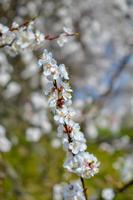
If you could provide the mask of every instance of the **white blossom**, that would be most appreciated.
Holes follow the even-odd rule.
[[[3,34],[8,32],[9,30],[9,28],[8,27],[3,25],[4,24],[0,24],[0,32]]]
[[[61,47],[63,47],[64,44],[68,42],[68,38],[67,38],[65,33],[61,33],[63,34],[60,34],[59,39],[58,37],[57,44]]]
[[[12,28],[16,29],[19,28],[19,24],[18,23],[14,21],[12,24]]]
[[[81,185],[80,181],[77,181],[73,182],[65,186],[64,187],[64,188],[63,195],[64,193],[63,197],[64,195],[64,200],[85,200],[84,194],[83,193],[83,189]]]
[[[80,139],[78,140],[73,140],[73,141],[69,143],[69,149],[73,152],[71,153],[78,154],[80,152],[85,151],[87,147],[86,142],[86,140],[85,139],[81,140]]]
[[[38,44],[39,44],[44,41],[44,34],[43,34],[39,31],[37,30],[35,33],[35,37]]]
[[[12,145],[10,141],[5,137],[0,137],[0,151],[5,152],[11,151],[10,150]]]
[[[38,63],[41,68],[44,64],[50,63],[52,58],[52,54],[50,51],[50,53],[46,50],[48,49],[44,49],[43,54],[41,58],[42,59],[39,59]]]
[[[75,115],[75,111],[71,108],[68,108],[64,106],[62,109],[58,109],[57,112],[58,113],[54,116],[54,120],[59,123],[63,124],[66,123],[67,124],[70,120],[71,122],[71,118]]]
[[[60,139],[56,138],[52,140],[51,145],[53,148],[57,149],[61,147],[61,143]]]
[[[63,138],[63,142],[65,149],[70,150],[72,150],[70,151],[74,154],[78,154],[80,152],[85,151],[87,147],[85,138],[84,137],[83,132],[82,134],[79,130],[76,134],[73,134],[73,138],[70,133],[71,139],[73,141],[69,141],[68,137],[65,133],[65,136]]]
[[[72,151],[73,154],[78,154],[78,153],[86,150],[87,146],[84,142],[73,140],[75,141],[70,142],[68,145],[68,149]]]
[[[60,64],[59,66],[59,70],[61,78],[63,78],[67,80],[69,80],[68,73],[67,72],[64,64]]]
[[[120,171],[120,176],[123,182],[126,183],[130,182],[133,178],[133,154],[131,154],[125,157],[120,157],[114,164],[114,168]]]
[[[60,184],[55,184],[53,188],[53,200],[62,200],[63,196],[63,186]]]
[[[45,84],[45,91],[44,91],[46,96],[50,94],[50,93],[54,87],[53,83],[54,82],[50,81],[49,82]]]
[[[41,137],[42,134],[40,128],[36,128],[30,127],[26,130],[26,137],[27,141],[34,142],[38,142]]]
[[[104,200],[113,200],[115,196],[115,194],[112,188],[106,188],[102,190],[102,196]]]
[[[1,72],[0,75],[0,85],[4,87],[5,85],[6,87],[6,85],[9,81],[11,78],[10,74],[6,72]]]
[[[0,123],[0,151],[2,152],[6,152],[10,151],[12,145],[8,138],[7,138],[5,134],[6,134],[6,128],[2,125]]]
[[[35,92],[31,94],[31,101],[35,108],[38,109],[44,108],[46,105],[45,98],[40,94],[42,93]]]
[[[72,34],[73,33],[72,28],[64,26],[63,29],[65,33]]]
[[[21,88],[20,84],[14,81],[13,81],[9,83],[5,91],[4,92],[4,96],[7,98],[11,98],[17,95],[21,92]]]
[[[99,161],[98,163],[96,156],[95,158],[93,154],[89,154],[88,152],[81,152],[77,154],[73,157],[74,156],[69,156],[65,162],[64,165],[65,168],[69,170],[67,171],[73,172],[84,178],[89,178],[93,177],[97,172],[98,174],[99,168]]]

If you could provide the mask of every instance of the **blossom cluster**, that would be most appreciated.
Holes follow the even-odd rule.
[[[83,193],[83,189],[80,182],[78,181],[74,181],[76,182],[72,182],[72,183],[65,186],[64,189],[63,194],[64,192],[64,200],[85,200],[84,194]]]
[[[16,53],[28,48],[30,49],[34,49],[38,46],[42,44],[45,40],[53,40],[57,39],[57,43],[61,48],[68,40],[68,36],[78,35],[76,34],[78,33],[72,33],[71,29],[70,29],[66,27],[63,28],[63,33],[60,34],[56,36],[45,35],[38,30],[35,30],[34,25],[34,20],[29,21],[25,22],[21,25],[17,24],[19,23],[13,22],[10,28],[2,24],[0,24],[0,47],[9,47],[9,49]]]
[[[15,52],[19,52],[19,51],[24,49],[29,48],[33,49],[36,45],[37,43],[38,45],[45,40],[44,35],[39,31],[38,30],[34,31],[34,21],[29,21],[31,22],[25,22],[24,24],[20,25],[15,22],[14,21],[12,25],[10,28],[2,24],[0,24],[0,46],[5,47],[3,46],[8,46]]]
[[[67,154],[68,156],[64,164],[64,167],[70,172],[76,173],[79,176],[83,178],[89,178],[95,175],[98,171],[99,167],[99,163],[97,159],[94,155],[89,153],[85,151],[87,147],[86,142],[86,140],[83,133],[81,132],[79,124],[75,122],[74,121],[73,119],[76,113],[74,109],[72,107],[72,99],[71,101],[72,95],[71,96],[72,90],[69,84],[69,77],[64,64],[62,64],[58,65],[56,61],[53,57],[51,52],[49,52],[45,49],[41,58],[39,61],[39,66],[42,67],[44,76],[46,77],[47,81],[45,92],[46,95],[48,95],[48,102],[49,106],[53,112],[54,114],[54,119],[55,121],[58,125],[58,135],[62,140],[64,145],[64,149],[68,152]]]
[[[67,184],[61,183],[63,184],[58,184],[54,185],[53,192],[53,200],[63,200],[61,199],[68,200],[85,200],[84,192],[80,181],[78,180],[76,180],[70,183],[71,184]]]

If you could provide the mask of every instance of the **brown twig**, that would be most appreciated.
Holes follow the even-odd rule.
[[[54,35],[46,34],[44,37],[44,39],[50,41],[58,39],[60,36],[60,34],[55,36]],[[7,44],[9,43],[7,43],[0,45],[0,48],[3,48],[7,46],[12,46],[12,45],[16,39],[13,39],[11,43]],[[79,33],[75,33],[67,34],[69,33],[64,33],[64,36],[68,37],[77,36],[79,35]],[[16,30],[20,30],[17,28],[15,29],[11,29],[12,31]]]
[[[131,186],[133,186],[133,178],[132,180],[122,186],[123,187],[118,188],[115,190],[116,194],[124,192],[126,190]]]
[[[57,39],[61,36],[59,35],[61,34],[54,36],[48,34],[45,36],[45,40],[51,40],[49,41]],[[78,33],[74,33],[68,34],[70,33],[64,33],[64,36],[68,37],[73,36],[78,36],[80,34]]]
[[[87,188],[86,190],[84,180],[81,176],[80,178],[82,185],[85,198],[85,200],[89,199],[87,197],[87,192],[86,194]]]

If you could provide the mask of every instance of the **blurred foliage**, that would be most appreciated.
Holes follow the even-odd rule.
[[[64,153],[61,148],[55,149],[51,147],[51,137],[54,137],[54,134],[42,137],[38,143],[31,143],[26,141],[24,133],[25,125],[24,123],[18,122],[17,128],[12,126],[11,131],[13,135],[12,139],[15,143],[16,136],[18,139],[18,143],[12,147],[11,151],[7,153],[1,153],[0,160],[0,167],[1,171],[0,176],[0,186],[1,184],[0,199],[3,200],[44,200],[48,200],[52,199],[52,189],[55,184],[65,181],[69,181],[76,177],[68,175],[64,171],[62,166],[64,158]],[[112,165],[120,156],[125,155],[125,151],[117,151],[113,154],[109,154],[106,152],[97,148],[97,144],[96,142],[88,144],[88,148],[90,152],[92,152],[97,156],[101,163],[100,171],[97,176],[90,180],[86,180],[86,184],[88,195],[90,196],[99,192],[105,187],[111,187],[115,188],[122,184],[120,181],[118,172],[114,169]],[[124,192],[117,195],[115,199],[120,200],[131,200],[133,193],[133,186]],[[128,130],[126,130],[126,134],[128,134]],[[103,136],[107,137],[106,136],[103,132]]]

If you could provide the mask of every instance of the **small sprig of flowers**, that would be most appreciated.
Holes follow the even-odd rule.
[[[34,30],[34,18],[33,20],[27,21],[20,25],[15,22],[12,23],[11,27],[8,27],[2,24],[0,24],[0,46],[1,48],[6,46],[7,47],[11,48],[9,49],[17,53],[24,49],[28,48],[32,49],[36,47],[35,46],[40,44],[45,40],[44,36],[40,31],[36,30]]]
[[[7,47],[11,50],[17,53],[27,48],[34,49],[45,42],[47,40],[51,41],[52,40],[57,40],[58,45],[61,47],[68,41],[68,37],[75,36],[76,34],[76,36],[80,35],[77,33],[73,33],[71,30],[71,29],[64,27],[63,29],[63,33],[57,35],[53,35],[47,34],[45,35],[38,30],[35,30],[34,26],[35,22],[35,18],[34,18],[31,20],[27,21],[20,25],[18,23],[14,22],[12,23],[11,27],[8,27],[2,24],[0,24],[0,48]]]
[[[94,155],[89,153],[85,151],[87,147],[86,142],[86,140],[83,133],[80,131],[80,127],[78,123],[74,122],[73,117],[74,117],[76,113],[74,109],[72,107],[72,99],[71,101],[72,95],[71,96],[72,90],[69,84],[69,77],[64,64],[62,64],[58,65],[56,61],[53,57],[51,52],[49,52],[45,49],[41,58],[38,63],[41,68],[42,66],[44,76],[46,77],[47,81],[46,90],[45,88],[45,93],[48,97],[48,102],[49,106],[53,112],[55,121],[58,125],[58,136],[62,139],[64,146],[64,148],[67,152],[67,158],[64,164],[64,167],[70,172],[76,173],[76,174],[82,178],[89,178],[95,175],[99,170],[99,163],[97,159]]]

